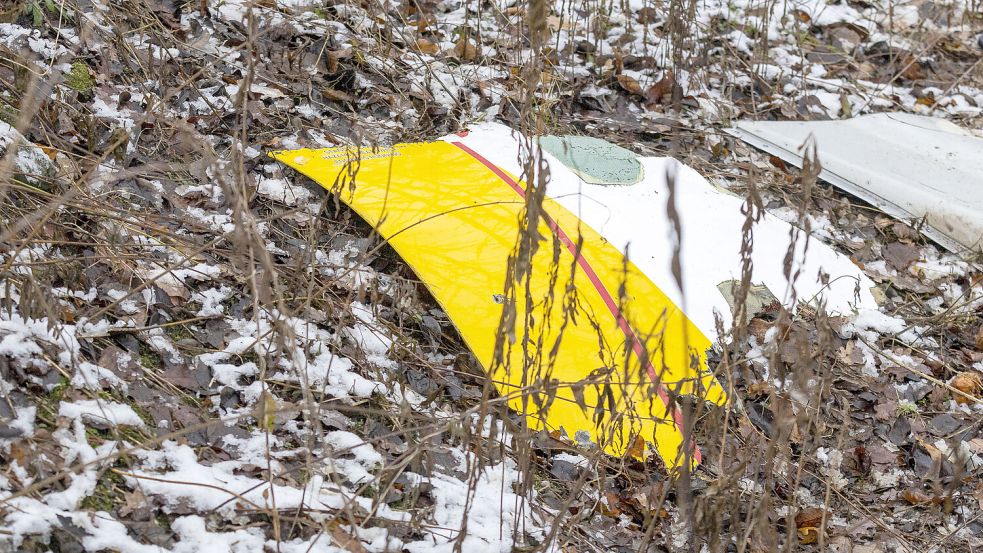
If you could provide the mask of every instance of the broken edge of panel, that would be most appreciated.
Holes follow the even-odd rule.
[[[983,140],[946,120],[903,113],[883,113],[836,121],[742,121],[723,131],[791,164],[801,168],[804,144],[814,143],[822,169],[819,177],[836,187],[870,203],[893,217],[910,222],[924,221],[920,229],[923,234],[953,253],[979,252],[983,247]]]

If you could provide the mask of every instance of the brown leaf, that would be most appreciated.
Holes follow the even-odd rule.
[[[437,44],[425,38],[421,38],[416,39],[415,47],[417,51],[427,54],[434,55],[439,52],[439,48]]]
[[[910,244],[906,244],[899,242],[894,242],[887,245],[883,248],[883,255],[886,262],[899,271],[905,271],[914,262],[921,258],[921,254],[919,248]]]
[[[640,97],[646,97],[637,80],[628,75],[622,74],[618,74],[616,77],[619,86],[627,92]]]
[[[867,454],[871,462],[871,466],[878,468],[878,470],[885,471],[899,466],[898,453],[892,452],[880,445],[876,444],[871,444],[867,449]]]
[[[915,240],[919,237],[919,233],[910,226],[896,221],[892,227],[894,233],[898,239],[904,242],[909,242]]]
[[[627,454],[631,457],[641,459],[643,459],[645,454],[645,447],[646,443],[644,439],[639,435],[635,435],[631,445],[628,449]]]
[[[838,350],[837,357],[843,363],[853,367],[862,366],[865,364],[865,358],[862,351],[857,347],[854,341],[846,342],[846,345]]]
[[[943,35],[938,42],[936,46],[941,52],[950,57],[959,60],[964,60],[976,57],[975,53],[956,37]]]
[[[823,518],[826,514],[823,509],[814,507],[807,507],[800,510],[796,515],[794,520],[797,528],[810,527],[819,527]]]
[[[961,392],[974,396],[979,397],[980,393],[983,388],[983,380],[979,374],[971,371],[965,371],[956,375],[949,384]],[[960,394],[952,394],[957,403],[964,404],[972,403],[972,400]]]
[[[195,392],[199,391],[207,385],[210,378],[208,369],[193,369],[188,367],[187,363],[179,363],[175,364],[167,364],[162,376],[164,380],[170,384],[179,388]]]
[[[416,22],[417,31],[421,33],[428,31],[429,28],[435,26],[437,23],[437,17],[433,14],[421,14]]]
[[[351,58],[352,54],[352,48],[346,48],[346,49],[327,51],[326,63],[329,74],[336,74],[339,69],[339,65],[341,61]]]
[[[332,541],[341,548],[352,553],[367,553],[367,550],[357,538],[353,536],[336,522],[331,522],[329,528]]]
[[[919,490],[912,488],[907,488],[902,494],[902,498],[909,503],[913,505],[926,505],[933,504],[937,505],[942,503],[942,498],[929,496],[929,495]]]
[[[612,491],[609,491],[604,493],[599,504],[600,511],[603,515],[614,518],[619,516],[623,513],[620,508],[621,500],[618,494]]]
[[[854,450],[854,467],[859,474],[863,475],[867,475],[871,472],[872,459],[866,448],[862,446],[857,446]]]
[[[668,517],[668,512],[662,506],[665,500],[666,493],[667,481],[661,481],[647,485],[641,486],[633,493],[631,498],[633,502],[641,510],[649,512],[652,515],[659,518],[664,518]]]
[[[472,41],[464,37],[463,37],[455,44],[454,51],[454,56],[462,61],[469,62],[473,62],[477,60],[480,54],[478,46]]]
[[[902,70],[900,75],[906,79],[911,80],[919,80],[924,78],[924,69],[921,63],[909,54],[903,61]]]
[[[128,517],[136,521],[142,521],[149,520],[152,516],[152,510],[147,498],[140,489],[135,489],[131,492],[124,494],[124,503],[119,509],[119,514],[124,517]]]
[[[975,339],[975,346],[977,350],[983,352],[983,325],[981,325],[976,334]]]
[[[750,320],[748,324],[748,330],[750,334],[756,338],[758,344],[760,345],[765,343],[765,338],[768,330],[773,326],[772,322],[756,317]]]
[[[762,396],[769,395],[774,392],[774,388],[772,384],[766,381],[759,381],[753,383],[747,387],[746,393],[749,398],[757,398]]]
[[[769,162],[775,167],[781,171],[785,173],[789,173],[790,172],[785,162],[780,158],[776,156],[772,155],[769,158]]]
[[[650,87],[646,92],[646,103],[651,104],[667,104],[671,102],[674,91],[677,86],[672,70],[667,70],[662,79]]]
[[[353,98],[350,94],[330,87],[326,87],[321,89],[322,95],[328,100],[342,102],[349,102],[353,100]]]
[[[169,273],[158,279],[153,283],[164,292],[175,306],[182,306],[190,297],[190,292],[182,281]]]

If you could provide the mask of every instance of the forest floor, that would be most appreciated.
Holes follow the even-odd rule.
[[[804,195],[800,172],[721,132],[739,118],[816,121],[891,110],[932,115],[978,130],[983,122],[983,6],[973,1],[814,0],[477,2],[446,0],[7,0],[0,10],[0,549],[28,551],[434,552],[439,551],[834,551],[841,553],[976,551],[983,547],[983,402],[983,271],[979,260],[947,254],[908,225],[822,183]],[[805,309],[774,333],[770,317],[754,318],[727,347],[733,405],[706,411],[695,430],[707,459],[689,479],[672,480],[654,463],[606,457],[545,436],[518,432],[515,415],[488,397],[480,368],[427,291],[392,250],[378,249],[370,228],[316,185],[268,159],[270,149],[386,144],[434,138],[480,121],[604,138],[644,155],[671,155],[736,194],[760,197],[762,208],[792,222],[806,209],[813,237],[852,257],[884,294],[882,307],[850,318],[825,318]]]

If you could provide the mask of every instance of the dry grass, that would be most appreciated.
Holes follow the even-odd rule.
[[[238,517],[202,512],[219,531],[258,527],[275,542],[315,536],[348,551],[368,550],[355,536],[370,527],[410,539],[434,529],[431,492],[407,482],[404,474],[433,472],[451,447],[475,454],[461,477],[473,493],[485,468],[513,458],[521,477],[511,492],[538,500],[521,505],[546,521],[546,540],[518,531],[514,551],[534,551],[549,543],[564,551],[791,551],[829,548],[831,518],[846,520],[857,544],[890,540],[898,551],[970,549],[945,518],[957,508],[973,508],[971,474],[946,473],[942,456],[933,474],[915,476],[938,508],[899,507],[872,488],[869,454],[860,439],[874,422],[856,415],[863,384],[857,369],[842,360],[838,322],[817,311],[777,312],[749,321],[738,311],[713,369],[735,400],[727,409],[711,408],[698,400],[682,402],[707,461],[694,472],[665,475],[657,460],[647,464],[576,449],[590,466],[565,475],[551,457],[576,448],[533,430],[507,409],[449,324],[422,325],[436,307],[405,265],[345,207],[327,200],[317,215],[269,201],[255,192],[265,161],[247,156],[248,147],[275,148],[287,134],[309,142],[315,132],[337,142],[372,145],[424,138],[459,128],[481,107],[440,73],[427,76],[459,103],[454,110],[400,81],[400,71],[428,71],[418,40],[434,34],[423,21],[442,16],[429,2],[414,2],[396,10],[376,2],[324,5],[309,34],[259,26],[258,10],[276,10],[289,22],[301,18],[271,2],[258,2],[241,27],[213,15],[211,33],[239,57],[211,53],[173,13],[181,2],[139,0],[107,10],[98,25],[72,0],[0,7],[0,19],[33,25],[47,38],[58,39],[61,27],[75,30],[81,44],[60,57],[73,63],[70,75],[35,63],[31,53],[0,48],[0,114],[57,161],[51,174],[23,175],[15,169],[15,147],[0,160],[2,310],[59,327],[104,319],[134,321],[134,327],[91,333],[73,363],[96,362],[112,348],[138,352],[139,362],[122,379],[173,407],[168,426],[158,426],[145,401],[116,387],[101,391],[69,385],[78,368],[57,359],[57,347],[43,354],[47,367],[0,360],[3,378],[38,407],[37,433],[4,454],[8,467],[16,460],[29,474],[1,502],[6,510],[17,497],[41,498],[64,489],[71,475],[96,469],[99,486],[76,508],[134,521],[133,494],[141,489],[122,478],[144,479],[137,454],[171,440],[193,444],[204,462],[221,460],[222,443],[213,439],[227,423],[266,434],[265,465],[248,468],[268,486],[302,486],[316,476],[339,479],[328,467],[351,451],[325,448],[323,437],[343,416],[366,442],[387,453],[385,460],[340,508],[281,509],[227,490]],[[714,145],[714,129],[687,123],[655,137],[623,111],[632,94],[620,93],[612,116],[599,118],[575,102],[584,85],[564,76],[564,67],[584,62],[551,39],[558,17],[583,31],[596,48],[620,5],[602,1],[554,5],[536,0],[505,10],[482,3],[460,29],[459,43],[489,49],[480,21],[489,16],[503,25],[494,54],[475,53],[477,66],[505,70],[499,116],[527,134],[587,129],[646,152],[670,153],[710,174],[736,175],[747,199],[743,274],[736,304],[743,305],[749,289],[754,224],[771,197],[797,208],[801,227],[831,202],[851,222],[866,209],[817,185],[818,159],[790,176],[754,167],[737,174],[726,158],[698,155]],[[217,280],[234,291],[226,306],[265,330],[254,337],[266,353],[245,353],[238,361],[255,363],[259,397],[250,404],[235,390],[224,391],[207,372],[196,386],[192,357],[221,349],[209,340],[217,318],[197,315],[167,275],[205,263],[223,268]],[[666,59],[641,61],[705,82],[729,82],[756,72],[768,55],[767,18],[761,20],[752,55],[736,52],[722,37],[734,22],[706,29],[702,43],[695,39],[697,3],[675,0],[650,6],[666,23],[645,40],[670,43]],[[314,322],[334,335],[327,348],[354,361],[358,372],[392,390],[415,390],[429,400],[421,407],[393,401],[387,393],[343,403],[309,381],[292,316]],[[118,445],[100,458],[68,461],[50,436],[69,427],[57,414],[60,400],[101,398],[131,405],[148,423],[146,430],[86,429],[85,438],[94,446],[116,440]],[[525,143],[526,216],[506,276],[506,305],[541,301],[564,311],[571,297],[534,298],[529,287],[532,255],[558,240],[538,237],[547,178],[531,142]],[[379,310],[379,332],[395,337],[399,372],[380,367],[340,334],[355,322],[350,307],[357,300]],[[500,363],[509,347],[526,347],[522,369],[533,394],[544,359],[528,323],[506,308],[499,326]],[[153,515],[130,529],[144,543],[174,544],[170,524],[179,512],[147,499]],[[978,324],[979,312],[961,312],[956,301],[948,312],[914,319],[941,338]],[[130,107],[133,124],[127,128],[94,110],[91,96],[143,92],[143,102],[115,100]],[[322,253],[354,237],[372,237],[348,265],[329,274],[314,270]],[[766,359],[776,373],[765,379],[748,357],[748,341],[763,325],[779,329]],[[943,90],[980,79],[979,61],[966,61],[937,71]],[[660,110],[675,115],[687,109],[684,90],[671,79]],[[186,215],[189,207],[227,215],[233,227],[211,227]],[[205,184],[221,191],[222,202],[174,193],[176,186]],[[843,488],[826,460],[832,449],[848,455],[842,465],[853,484]],[[336,43],[336,26],[337,21],[364,40],[354,52]],[[896,302],[898,313],[916,314],[936,290]],[[287,102],[265,100],[249,92],[252,82],[281,89]],[[216,106],[211,87],[238,84],[231,107]],[[743,105],[757,113],[768,82],[753,82]],[[148,290],[161,300],[136,315],[125,313],[126,302],[141,299]],[[928,51],[936,47],[934,32],[915,29],[906,37]],[[50,291],[99,289],[96,300],[58,298]],[[49,538],[65,551],[76,537],[67,522]],[[153,337],[163,335],[184,361],[170,364]],[[506,443],[475,421],[499,421],[512,438]],[[224,424],[217,416],[219,403],[228,400],[241,409]],[[412,125],[380,123],[409,108],[417,115]],[[312,105],[331,117],[299,117],[292,103]],[[358,103],[356,79],[371,80],[371,102]],[[405,522],[386,520],[379,512],[392,506],[411,514]],[[944,382],[966,361],[956,361],[932,377]],[[344,7],[364,9],[373,22],[347,16]],[[894,63],[898,79],[920,58]],[[909,445],[903,467],[912,467],[919,445]],[[194,59],[171,58],[167,48],[194,53]],[[353,285],[353,276],[367,268],[375,277]],[[782,109],[767,99],[760,115]],[[286,448],[299,452],[286,463],[279,456]],[[22,548],[44,550],[41,537]],[[608,58],[619,73],[624,55]],[[721,93],[730,94],[742,86],[724,83]],[[125,39],[139,34],[149,38],[141,45]],[[617,90],[613,72],[600,78]],[[961,430],[979,432],[979,419]],[[297,379],[281,378],[285,366]]]

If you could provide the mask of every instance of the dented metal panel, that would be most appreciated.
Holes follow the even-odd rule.
[[[530,277],[517,285],[513,298],[504,294],[510,259],[515,254],[526,207],[526,184],[520,179],[530,162],[529,142],[502,125],[485,124],[435,142],[398,145],[380,150],[345,148],[275,152],[270,155],[332,190],[370,224],[407,261],[447,313],[503,397],[534,427],[562,432],[578,441],[590,440],[611,454],[641,456],[656,453],[672,468],[686,463],[685,422],[673,396],[686,393],[717,404],[726,401],[726,392],[707,369],[706,352],[732,319],[731,302],[717,285],[742,277],[742,200],[714,188],[696,172],[670,158],[638,158],[626,150],[594,143],[578,149],[576,140],[559,140],[541,154],[547,183],[539,228],[540,245],[530,259]],[[782,221],[765,214],[755,226],[752,282],[771,291],[770,300],[794,309],[799,302],[821,302],[830,310],[842,313],[875,305],[869,289],[873,285],[851,261],[822,244],[805,245],[805,236]],[[784,262],[792,235],[798,235],[791,264],[804,276],[794,283],[786,281]],[[679,281],[670,268],[679,238],[671,233],[677,223],[682,235]],[[675,187],[676,222],[666,215],[670,187]],[[505,309],[515,309],[514,327],[499,327]],[[502,359],[496,356],[497,347],[506,337]],[[689,461],[699,461],[698,449]]]
[[[820,178],[845,191],[871,203],[893,216],[906,221],[925,220],[922,233],[952,252],[980,251],[983,246],[983,139],[945,120],[903,113],[883,113],[836,121],[741,122],[726,132],[793,165],[801,166],[803,154],[802,146],[809,140],[815,140],[819,160],[823,168]]]

